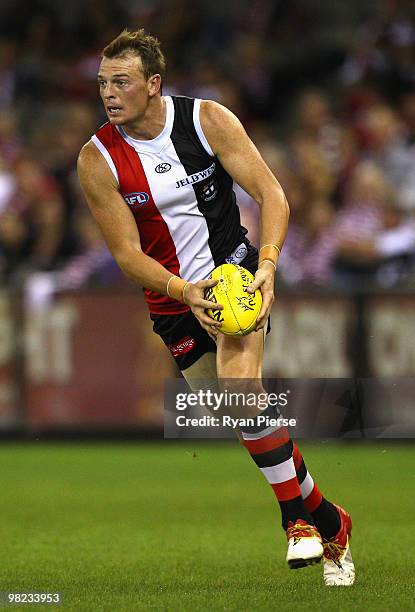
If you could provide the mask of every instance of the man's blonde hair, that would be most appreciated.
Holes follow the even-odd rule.
[[[160,74],[163,78],[165,71],[165,59],[160,47],[160,43],[158,39],[148,34],[142,29],[135,31],[131,31],[125,29],[103,49],[102,56],[111,59],[125,56],[131,53],[140,57],[142,61],[144,75],[146,79],[155,74]]]

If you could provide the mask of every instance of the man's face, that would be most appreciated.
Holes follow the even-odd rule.
[[[98,81],[100,92],[110,123],[114,125],[122,125],[139,120],[144,114],[153,91],[152,77],[147,81],[144,77],[141,58],[137,55],[129,54],[119,58],[111,59],[104,57],[101,63],[98,76]]]

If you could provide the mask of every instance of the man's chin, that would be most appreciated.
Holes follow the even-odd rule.
[[[124,118],[121,116],[112,116],[114,115],[109,116],[107,115],[109,122],[113,125],[121,125],[125,122],[125,118]]]

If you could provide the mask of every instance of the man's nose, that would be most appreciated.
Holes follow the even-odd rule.
[[[113,93],[111,84],[110,83],[106,83],[103,94],[106,100],[107,99],[113,97]]]

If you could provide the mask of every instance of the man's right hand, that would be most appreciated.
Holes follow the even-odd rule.
[[[218,280],[210,279],[208,280],[201,280],[196,283],[188,283],[185,287],[183,294],[184,303],[189,306],[201,325],[212,339],[216,341],[218,329],[221,325],[221,323],[214,320],[206,313],[206,309],[222,310],[223,308],[222,304],[205,299],[205,289],[213,287],[218,283]]]

